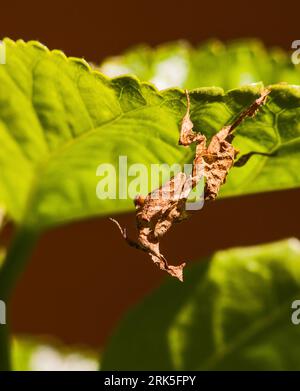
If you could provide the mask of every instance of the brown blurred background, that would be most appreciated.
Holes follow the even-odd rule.
[[[212,37],[226,40],[244,37],[259,37],[269,46],[278,45],[288,50],[293,40],[300,39],[299,19],[300,11],[300,2],[290,1],[248,1],[189,1],[179,2],[167,0],[90,1],[84,2],[57,0],[40,2],[30,1],[23,2],[3,1],[0,8],[0,37],[31,39],[39,40],[50,48],[62,49],[69,55],[83,57],[90,61],[98,62],[106,56],[118,54],[132,45],[145,42],[154,45],[167,41],[184,38],[195,44]],[[47,233],[42,237],[14,294],[11,310],[13,332],[55,336],[66,343],[102,347],[118,321],[128,308],[161,283],[164,276],[152,265],[147,256],[128,247],[121,239],[115,227],[106,219],[96,219],[66,226]],[[287,191],[218,201],[208,205],[187,223],[177,226],[164,240],[164,250],[171,260],[195,259],[219,249],[240,245],[249,245],[294,236],[300,237],[300,209],[298,205],[300,190]],[[120,215],[120,223],[133,227],[134,214]]]

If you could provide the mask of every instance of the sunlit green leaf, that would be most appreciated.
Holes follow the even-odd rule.
[[[97,166],[111,162],[117,170],[119,155],[127,156],[129,165],[135,163],[144,164],[149,175],[151,164],[160,163],[192,163],[194,151],[178,146],[179,125],[186,109],[186,100],[182,90],[172,89],[159,92],[151,84],[139,82],[135,77],[121,77],[111,80],[90,68],[85,61],[73,58],[66,58],[62,52],[49,50],[37,42],[29,42],[5,40],[7,51],[7,63],[0,68],[0,204],[4,205],[10,218],[19,223],[25,223],[34,228],[43,228],[86,217],[109,214],[133,209],[132,199],[117,199],[99,200],[96,195],[96,187],[99,179],[96,175]],[[227,183],[222,190],[222,194],[228,196],[254,192],[297,187],[300,183],[299,159],[300,155],[299,137],[300,133],[300,86],[274,85],[268,102],[254,119],[248,119],[236,131],[235,145],[243,154],[250,151],[275,152],[273,157],[253,156],[244,167],[232,169]],[[225,93],[221,88],[214,87],[197,89],[191,92],[192,116],[196,129],[209,137],[224,125],[229,123],[259,95],[262,84],[252,84]]]

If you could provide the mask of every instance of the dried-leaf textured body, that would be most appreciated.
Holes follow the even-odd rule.
[[[230,127],[228,126],[223,128],[223,129],[215,135],[214,135],[208,147],[203,154],[203,158],[205,166],[205,176],[206,180],[205,189],[205,200],[212,200],[216,198],[219,192],[221,185],[226,182],[226,177],[231,167],[233,166],[235,158],[238,152],[227,139],[230,134]]]
[[[192,182],[187,177],[185,173],[180,172],[160,188],[150,193],[144,200],[143,205],[136,204],[137,211],[136,215],[137,221],[137,225],[139,233],[138,242],[142,247],[148,250],[153,262],[157,264],[161,270],[165,270],[170,274],[182,280],[182,270],[185,264],[178,266],[170,266],[164,256],[160,253],[159,246],[159,242],[161,238],[171,227],[174,223],[182,221],[186,217],[185,206],[186,200],[192,187]]]
[[[193,123],[190,117],[190,98],[186,90],[187,106],[187,111],[182,121],[179,140],[179,144],[186,147],[193,143],[197,144],[193,164],[192,175],[187,175],[181,171],[159,188],[151,192],[145,197],[137,196],[135,200],[138,235],[137,242],[127,238],[126,231],[121,228],[118,222],[112,219],[118,226],[125,240],[132,246],[148,253],[153,262],[162,270],[183,281],[183,270],[185,263],[175,266],[169,265],[166,259],[160,251],[160,240],[172,226],[175,222],[180,222],[188,217],[185,210],[187,199],[192,189],[196,186],[203,174],[205,178],[205,185],[204,196],[205,200],[214,200],[218,195],[221,185],[225,183],[228,174],[235,161],[238,152],[232,144],[234,130],[245,118],[254,116],[259,108],[265,102],[270,90],[264,89],[259,97],[245,110],[240,114],[233,124],[224,126],[220,131],[213,136],[208,146],[206,137],[200,133],[193,131]]]

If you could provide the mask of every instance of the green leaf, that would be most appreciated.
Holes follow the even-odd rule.
[[[186,109],[186,100],[182,90],[172,89],[159,92],[151,84],[139,82],[135,77],[120,77],[111,80],[90,68],[84,60],[68,58],[60,51],[50,51],[38,42],[16,42],[6,39],[7,63],[0,66],[0,205],[5,206],[8,216],[16,222],[37,230],[74,220],[92,216],[110,214],[133,209],[132,199],[113,199],[99,200],[96,196],[96,186],[100,179],[96,175],[97,166],[110,163],[117,168],[119,155],[128,156],[128,164],[143,163],[149,172],[151,164],[162,163],[191,163],[194,151],[178,146],[179,125]],[[237,129],[235,145],[243,154],[253,150],[263,152],[277,152],[275,157],[253,156],[245,167],[233,169],[221,193],[228,196],[253,192],[296,187],[300,184],[299,156],[300,114],[300,87],[292,86],[274,85],[268,102],[255,119],[248,119]],[[230,122],[257,97],[263,85],[254,83],[225,93],[220,87],[202,88],[191,92],[192,116],[196,129],[210,136]]]
[[[98,369],[97,354],[93,351],[88,350],[76,347],[77,346],[65,346],[59,343],[55,343],[44,339],[29,337],[18,337],[13,339],[12,348],[12,352],[13,370],[18,371],[87,371],[85,370],[94,371]]]
[[[100,67],[101,71],[110,76],[116,76],[124,74],[133,74],[145,81],[151,81],[159,88],[179,87],[191,89],[200,87],[219,86],[226,90],[252,83],[262,81],[267,85],[282,82],[293,84],[300,84],[300,67],[293,64],[289,55],[278,48],[267,50],[259,40],[239,40],[231,42],[226,45],[217,40],[212,40],[194,48],[184,41],[175,42],[161,45],[154,49],[147,46],[139,46],[127,51],[122,55],[109,58],[104,61]]]
[[[291,306],[293,301],[300,298],[300,243],[296,238],[275,243],[246,248],[238,248],[217,252],[210,260],[195,264],[188,268],[184,284],[170,280],[127,315],[113,336],[104,355],[102,365],[102,370],[300,370],[299,354],[300,326],[294,325],[291,320],[292,311]]]

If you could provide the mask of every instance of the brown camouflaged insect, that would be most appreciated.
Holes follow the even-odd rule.
[[[184,172],[180,172],[159,188],[151,192],[145,197],[137,196],[135,200],[138,235],[137,241],[128,238],[126,232],[115,219],[111,219],[119,228],[123,237],[129,245],[148,253],[153,262],[162,270],[183,282],[183,270],[185,263],[176,266],[170,265],[159,249],[160,240],[173,225],[187,218],[186,207],[186,201],[191,191],[199,182],[203,172],[205,177],[205,185],[204,196],[205,200],[213,200],[217,197],[221,185],[225,183],[228,173],[235,163],[235,159],[238,153],[232,144],[234,129],[247,117],[252,117],[265,102],[270,91],[267,87],[261,93],[260,97],[253,102],[249,107],[240,114],[233,124],[224,126],[220,131],[213,136],[208,146],[206,138],[203,134],[193,131],[193,124],[190,118],[190,96],[186,90],[187,106],[187,111],[182,121],[179,140],[179,145],[187,147],[196,142],[196,148],[192,174],[188,176]],[[240,166],[250,157],[251,153],[247,157],[238,165]]]

